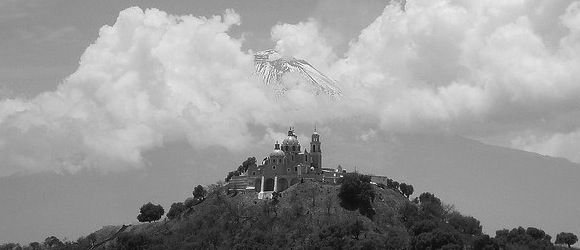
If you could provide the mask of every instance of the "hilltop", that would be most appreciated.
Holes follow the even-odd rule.
[[[207,194],[200,185],[194,191],[194,197],[186,200],[184,209],[160,221],[133,225],[107,226],[74,242],[62,242],[54,236],[49,237],[42,243],[35,242],[23,248],[15,244],[0,245],[0,250],[29,249],[171,249],[466,249],[564,249],[552,243],[552,237],[540,229],[532,227],[497,230],[494,238],[483,233],[480,221],[473,217],[463,215],[431,193],[426,192],[411,200],[404,195],[401,186],[370,183],[372,177],[351,172],[340,179],[340,185],[309,180],[300,182],[279,193],[274,193],[272,199],[258,199],[256,191],[238,192],[219,184],[207,186]],[[150,220],[158,220],[160,216]]]
[[[338,195],[340,186],[311,181],[306,181],[292,186],[283,192],[276,205],[272,205],[272,200],[258,200],[255,192],[246,193],[226,194],[224,189],[209,195],[205,200],[184,213],[178,219],[135,225],[126,229],[124,234],[147,238],[151,249],[206,249],[219,248],[262,249],[275,247],[301,249],[316,245],[319,240],[316,236],[334,225],[346,226],[359,223],[362,227],[359,237],[361,243],[354,239],[348,243],[354,246],[369,241],[378,240],[381,234],[399,233],[404,241],[408,236],[398,216],[397,210],[410,201],[398,192],[390,189],[375,188],[376,196],[373,206],[377,213],[373,220],[362,215],[357,211],[350,211],[341,207]],[[106,227],[94,233],[97,242],[112,236],[121,226]],[[107,248],[113,248],[117,242],[111,241]]]

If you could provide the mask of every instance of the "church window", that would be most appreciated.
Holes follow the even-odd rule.
[[[307,163],[308,159],[308,155],[305,155],[305,160]]]
[[[294,155],[292,155],[292,161],[294,161]]]
[[[296,151],[296,146],[292,146],[292,150],[295,151]]]
[[[294,167],[294,171],[298,171],[298,167]]]
[[[272,166],[272,169],[275,170],[276,168],[276,166]]]
[[[312,152],[315,152],[316,146],[317,145],[312,145]]]

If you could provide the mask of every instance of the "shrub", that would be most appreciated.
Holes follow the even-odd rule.
[[[199,185],[195,187],[193,191],[193,197],[197,199],[201,200],[205,199],[205,197],[207,193],[203,187],[204,186]]]
[[[171,219],[169,220],[179,217],[179,215],[187,209],[186,205],[185,204],[181,202],[177,202],[172,204],[168,213],[167,214],[167,218]]]
[[[375,200],[375,192],[372,185],[370,183],[371,178],[369,176],[363,175],[356,173],[345,174],[340,180],[341,185],[338,197],[341,199],[341,206],[349,210],[354,210],[359,209],[360,213],[370,218],[375,214],[374,210],[371,203]]]
[[[123,250],[137,250],[146,249],[149,244],[151,244],[151,239],[144,234],[134,234],[124,233],[120,235],[117,238],[118,249]]]
[[[564,244],[568,245],[569,248],[578,241],[578,237],[575,234],[566,232],[560,232],[556,237],[555,245],[556,244]]]
[[[464,216],[457,212],[452,212],[449,216],[448,220],[449,224],[459,231],[459,232],[472,236],[478,235],[482,233],[482,227],[480,223],[480,221],[473,217],[469,216]]]
[[[141,222],[149,222],[156,221],[160,219],[164,213],[164,208],[160,205],[155,205],[150,202],[148,203],[143,205],[140,209],[140,213],[137,217],[137,219]]]

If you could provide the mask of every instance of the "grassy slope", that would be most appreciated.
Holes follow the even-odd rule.
[[[364,217],[357,211],[347,211],[339,205],[338,190],[340,186],[308,181],[295,185],[284,191],[276,207],[276,213],[272,212],[268,214],[263,210],[265,201],[257,199],[257,192],[239,193],[233,196],[222,193],[210,195],[206,200],[196,206],[188,213],[182,215],[179,219],[140,224],[129,227],[125,232],[132,234],[144,234],[159,242],[163,241],[164,248],[176,248],[183,247],[182,241],[192,240],[188,237],[202,237],[200,230],[215,227],[223,230],[229,226],[217,226],[222,224],[229,225],[234,228],[228,230],[239,230],[243,232],[234,233],[244,239],[243,231],[249,231],[259,227],[273,234],[294,234],[301,237],[315,233],[319,233],[320,229],[336,223],[346,223],[356,220],[362,221],[369,234],[382,232],[387,229],[392,230],[405,230],[397,217],[397,209],[408,200],[396,191],[376,188],[377,197],[373,205],[377,213],[373,220]],[[108,226],[94,233],[99,241],[109,237],[121,226]],[[107,247],[113,247],[113,241]],[[289,244],[299,244],[294,242]]]

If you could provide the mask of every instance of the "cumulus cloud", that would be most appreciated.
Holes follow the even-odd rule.
[[[532,131],[543,134],[556,134],[566,131],[578,129],[577,109],[580,92],[580,75],[576,69],[580,66],[577,25],[580,4],[575,2],[557,6],[559,11],[543,2],[533,1],[504,2],[454,1],[408,1],[405,12],[396,6],[391,5],[368,27],[362,31],[357,41],[352,43],[346,56],[333,65],[334,73],[349,90],[350,97],[358,96],[362,101],[359,108],[371,113],[370,117],[377,117],[382,129],[389,131],[441,130],[481,137],[519,131]],[[553,30],[563,27],[565,32],[555,34],[546,31],[545,24],[536,19],[552,20]],[[555,149],[550,151],[551,155],[571,157],[568,153]],[[558,41],[553,47],[550,43],[554,40]],[[525,150],[533,147],[518,147]]]
[[[300,51],[304,57],[325,58],[332,75],[343,84],[346,107],[340,107],[350,114],[358,114],[361,120],[375,122],[384,131],[441,131],[479,137],[520,134],[513,147],[577,159],[573,150],[564,150],[560,144],[573,145],[562,141],[575,141],[579,115],[580,75],[576,69],[580,68],[578,24],[580,2],[566,1],[552,4],[540,1],[440,1],[407,1],[404,12],[396,3],[389,5],[377,19],[361,32],[357,40],[353,41],[344,57],[337,58],[331,54],[322,29],[315,20],[294,25],[280,24],[272,30],[280,45],[292,44],[292,51]],[[530,133],[547,139],[524,140]],[[313,40],[303,44],[305,37]],[[523,141],[534,141],[530,145]],[[287,31],[283,37],[281,31]]]
[[[81,56],[79,68],[59,85],[56,91],[44,93],[32,99],[15,98],[2,100],[0,104],[0,156],[5,164],[3,175],[19,170],[39,171],[48,169],[73,172],[85,167],[102,169],[106,171],[130,166],[139,167],[142,163],[142,153],[170,141],[186,139],[196,148],[218,145],[235,151],[245,144],[260,141],[247,132],[250,125],[275,125],[279,123],[307,121],[312,118],[302,112],[308,107],[320,107],[307,113],[323,119],[332,115],[322,111],[328,100],[321,100],[297,88],[289,93],[284,101],[277,100],[273,91],[252,77],[253,54],[241,50],[241,41],[230,37],[227,32],[232,26],[241,24],[240,16],[232,10],[226,10],[223,15],[209,18],[188,16],[173,16],[155,9],[144,10],[134,7],[121,11],[115,25],[102,27],[98,38]]]
[[[513,147],[567,157],[580,161],[570,148],[577,147],[579,138],[580,72],[580,3],[562,1],[554,4],[540,1],[407,1],[404,12],[396,3],[390,5],[350,43],[344,56],[333,50],[332,39],[316,17],[297,24],[279,24],[273,27],[271,35],[282,54],[307,60],[342,84],[344,96],[340,102],[309,94],[297,84],[283,99],[276,98],[274,91],[252,76],[252,51],[242,51],[242,41],[228,36],[230,27],[241,24],[242,17],[230,9],[214,17],[173,16],[155,9],[142,10],[136,7],[122,11],[114,25],[101,28],[98,39],[83,53],[77,71],[64,80],[56,91],[44,93],[32,99],[6,98],[0,102],[0,157],[4,163],[3,174],[24,170],[40,170],[75,171],[86,166],[108,170],[126,166],[140,167],[143,152],[168,142],[185,138],[196,148],[217,145],[233,150],[245,143],[260,143],[279,134],[271,127],[313,121],[330,127],[335,119],[352,119],[364,126],[363,141],[375,136],[378,130],[390,132],[441,131],[481,137],[520,134],[512,139]],[[255,124],[267,130],[257,136],[247,131]]]

